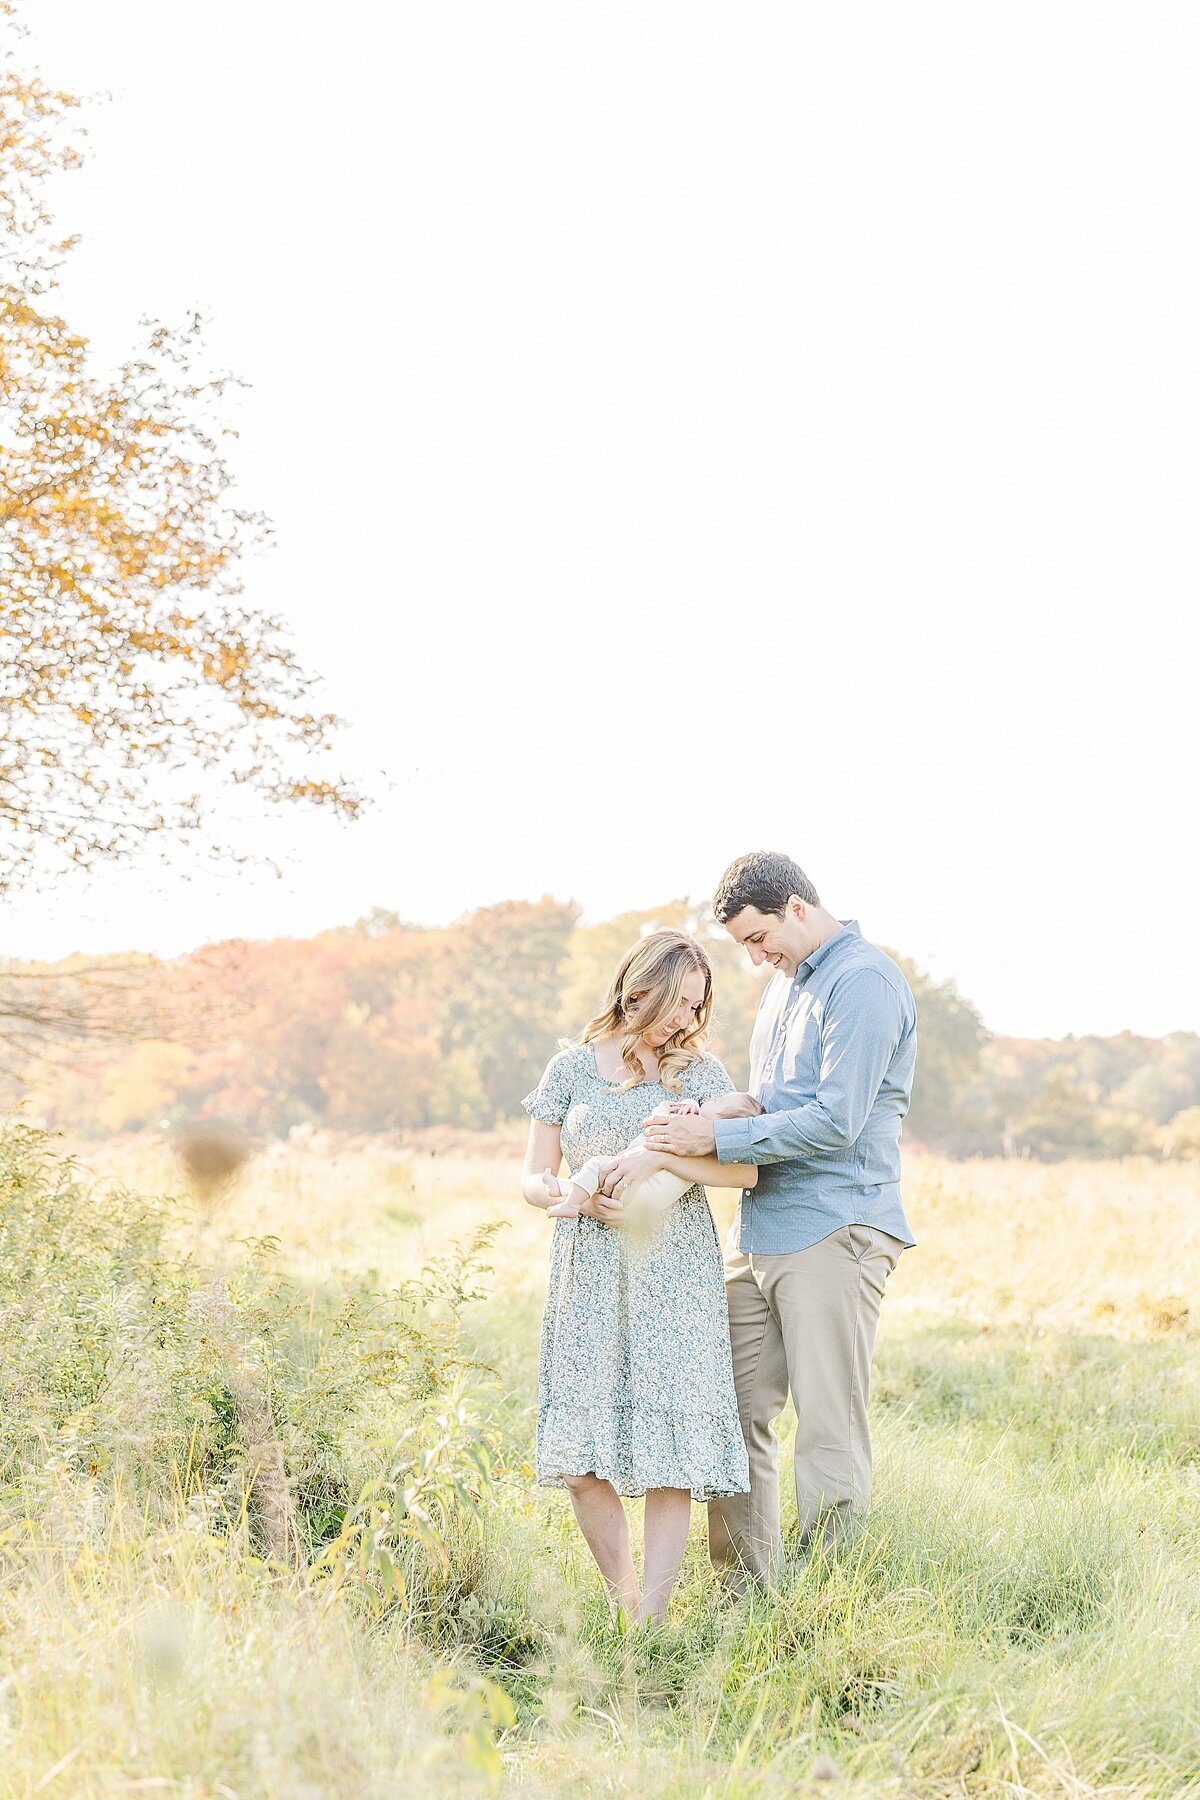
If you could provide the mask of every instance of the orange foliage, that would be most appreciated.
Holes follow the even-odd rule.
[[[203,825],[194,776],[200,768],[216,768],[274,800],[301,800],[354,816],[363,800],[346,781],[308,767],[338,721],[311,708],[311,682],[286,643],[278,620],[237,604],[239,559],[267,533],[264,519],[231,504],[221,403],[231,379],[199,371],[199,319],[178,332],[153,324],[141,349],[111,375],[96,373],[86,340],[52,308],[59,266],[71,243],[55,238],[43,197],[47,177],[81,161],[65,130],[77,100],[0,64],[0,405],[6,424],[0,440],[0,653],[6,673],[0,701],[0,893],[55,862],[88,868],[165,832],[171,837]]]

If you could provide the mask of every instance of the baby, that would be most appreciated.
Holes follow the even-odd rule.
[[[613,1158],[605,1156],[596,1156],[587,1161],[573,1176],[564,1194],[563,1184],[551,1176],[550,1183],[563,1197],[547,1209],[547,1216],[553,1218],[574,1218],[579,1216],[583,1206],[600,1188],[602,1166]],[[631,1194],[643,1217],[664,1210],[696,1183],[659,1169],[638,1182]],[[700,1105],[688,1100],[665,1103],[648,1116],[650,1120],[661,1121],[683,1114],[717,1117],[724,1116],[723,1102],[728,1103],[728,1096],[722,1096]],[[637,1136],[628,1147],[629,1151],[645,1148],[644,1137]]]

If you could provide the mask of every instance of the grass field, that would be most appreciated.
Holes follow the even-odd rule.
[[[148,1205],[135,1197],[182,1193],[179,1171],[164,1146],[127,1144],[82,1151],[95,1177],[63,1171],[43,1145],[10,1141],[1,1175],[5,1266],[0,1621],[0,1795],[375,1796],[497,1789],[518,1794],[637,1794],[1200,1795],[1200,1166],[908,1162],[907,1199],[918,1242],[891,1281],[880,1325],[873,1410],[878,1485],[865,1534],[835,1558],[798,1569],[777,1598],[725,1602],[707,1575],[700,1508],[668,1630],[653,1639],[615,1635],[564,1494],[536,1490],[531,1475],[536,1346],[549,1228],[517,1197],[518,1134],[420,1149],[322,1141],[254,1159],[227,1196]],[[246,1440],[269,1429],[287,1472],[299,1559],[272,1558],[257,1484],[272,1452]],[[490,1221],[504,1222],[483,1256],[492,1273],[421,1268]],[[723,1226],[732,1197],[711,1196]],[[252,1411],[268,1395],[269,1428]]]

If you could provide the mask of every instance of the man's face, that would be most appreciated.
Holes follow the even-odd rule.
[[[767,962],[791,978],[814,947],[814,934],[807,920],[807,910],[803,902],[793,895],[788,901],[783,914],[762,913],[753,907],[747,907],[725,922],[725,929],[734,940],[745,948],[755,968]]]

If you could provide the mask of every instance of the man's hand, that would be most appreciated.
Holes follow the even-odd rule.
[[[642,1122],[643,1134],[648,1149],[678,1156],[710,1156],[715,1148],[715,1138],[712,1121],[700,1115],[675,1115],[667,1120],[646,1119]]]

